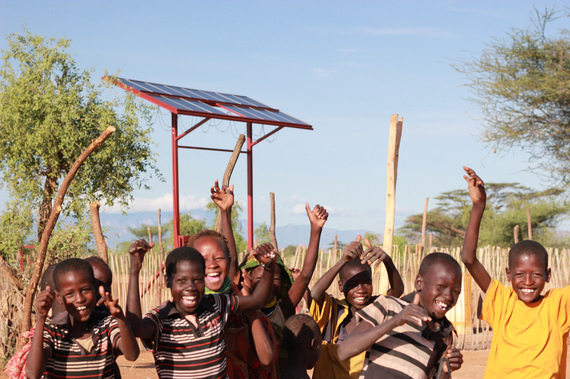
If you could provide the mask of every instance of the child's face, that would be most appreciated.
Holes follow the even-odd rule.
[[[84,272],[78,271],[70,271],[59,274],[58,283],[59,287],[58,296],[64,307],[71,317],[78,322],[87,322],[89,319],[96,304],[96,292],[94,283],[88,277]]]
[[[111,293],[112,278],[112,274],[109,268],[103,266],[99,264],[91,264],[97,284],[97,287],[102,286],[104,287],[105,291]]]
[[[415,284],[416,289],[420,294],[420,303],[432,319],[441,319],[456,303],[461,292],[461,272],[453,265],[449,262],[437,262],[425,273],[423,277],[418,275]]]
[[[340,277],[339,284],[342,292],[343,292],[348,303],[358,310],[362,309],[367,306],[370,302],[373,290],[371,274],[369,270],[364,266],[359,267],[351,267],[346,269],[343,273],[342,279]]]
[[[282,271],[279,265],[276,265],[274,276],[274,280],[272,294],[272,298],[276,296],[280,293],[281,287],[281,275]],[[264,271],[264,267],[258,266],[253,269],[251,273],[252,287],[252,291],[254,291],[262,277]]]
[[[178,310],[182,315],[195,314],[202,300],[205,291],[204,272],[199,264],[192,261],[184,260],[178,262],[176,266],[176,272],[171,279],[171,294]]]
[[[519,299],[525,303],[531,303],[539,300],[546,283],[549,282],[551,273],[550,268],[546,268],[539,258],[534,254],[520,254],[513,261],[512,267],[506,269],[507,278],[511,283],[513,288]]]
[[[212,291],[218,291],[223,285],[228,276],[229,268],[228,260],[224,251],[222,242],[216,238],[212,237],[201,237],[194,244],[194,248],[199,251],[204,258],[205,262],[205,284],[208,289]]]

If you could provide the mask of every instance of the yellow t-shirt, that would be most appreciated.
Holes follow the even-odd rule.
[[[570,286],[549,290],[540,301],[532,304],[526,304],[518,299],[517,295],[511,287],[503,286],[498,280],[493,280],[486,293],[482,311],[482,319],[488,322],[493,329],[493,338],[484,378],[538,378],[542,379],[553,378],[565,378],[568,335],[570,328]]]
[[[337,342],[341,323],[349,315],[349,305],[345,299],[339,300],[325,293],[325,299],[321,307],[315,301],[311,301],[310,314],[317,322],[322,334],[330,321],[332,332],[332,343],[323,340],[322,346],[321,355],[314,368],[313,375],[313,379],[355,379],[359,378],[363,365],[366,354],[366,351],[347,360],[343,361],[338,358],[338,346]]]

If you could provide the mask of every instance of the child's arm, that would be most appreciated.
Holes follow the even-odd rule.
[[[306,211],[310,221],[311,227],[310,239],[303,266],[299,275],[292,285],[288,292],[288,296],[281,301],[281,309],[286,319],[295,314],[295,308],[302,298],[306,289],[307,289],[318,259],[318,252],[320,239],[323,227],[328,217],[326,209],[317,204],[312,211],[306,202]]]
[[[272,340],[268,335],[258,314],[258,310],[245,314],[250,324],[250,331],[257,356],[261,364],[265,366],[270,365],[274,359],[274,348]]]
[[[264,269],[261,278],[251,296],[238,295],[239,300],[238,305],[238,312],[245,313],[256,310],[261,309],[268,301],[273,289],[273,284],[275,269],[275,248],[268,242],[257,247],[253,253],[254,253]]]
[[[420,298],[419,293],[416,293],[413,303],[407,305],[403,310],[393,317],[378,325],[374,326],[368,322],[361,322],[348,336],[339,346],[338,351],[338,356],[340,360],[346,360],[361,353],[369,348],[381,337],[398,326],[402,325],[407,322],[415,323],[421,327],[423,321],[427,322],[431,320],[423,307],[419,306]]]
[[[140,352],[139,347],[133,332],[127,323],[126,318],[121,308],[118,304],[118,299],[113,299],[110,293],[105,291],[103,286],[99,286],[99,292],[104,302],[105,306],[109,309],[110,313],[117,321],[119,328],[121,338],[117,341],[118,348],[123,354],[128,361],[135,361],[138,357]]]
[[[229,267],[228,276],[232,281],[238,271],[238,256],[231,220],[232,207],[234,203],[234,192],[233,194],[234,187],[233,185],[229,187],[223,185],[220,190],[217,179],[214,186],[211,189],[211,198],[220,210],[219,217],[221,218],[222,232],[228,243],[230,263]]]
[[[30,349],[26,362],[26,374],[28,378],[33,379],[42,377],[46,362],[49,357],[49,353],[43,349],[43,336],[45,323],[50,309],[55,299],[55,294],[48,285],[45,290],[40,293],[36,301],[37,315],[37,321],[35,326],[35,330]]]
[[[312,300],[316,302],[321,307],[325,299],[325,293],[332,283],[340,270],[346,263],[353,259],[356,259],[361,257],[363,250],[361,242],[361,237],[359,234],[356,239],[356,240],[346,245],[343,251],[343,258],[338,260],[336,264],[324,274],[320,278],[311,289],[311,294]]]
[[[372,246],[368,239],[365,239],[365,244],[367,247],[362,256],[362,263],[367,263],[367,262],[375,268],[382,262],[384,262],[388,276],[390,287],[386,293],[387,296],[400,297],[404,291],[404,284],[399,272],[395,266],[390,256],[378,246]]]
[[[463,166],[468,176],[463,175],[468,184],[469,194],[473,202],[473,206],[465,235],[461,256],[463,262],[475,281],[484,293],[487,291],[492,279],[489,274],[476,256],[477,244],[481,220],[485,209],[486,201],[486,194],[483,182],[472,169]]]
[[[132,328],[134,335],[141,338],[153,338],[156,332],[156,326],[151,320],[142,320],[142,315],[139,288],[139,276],[145,253],[151,249],[154,244],[148,244],[143,238],[133,243],[129,248],[130,260],[130,266],[126,313],[126,318],[128,323]]]

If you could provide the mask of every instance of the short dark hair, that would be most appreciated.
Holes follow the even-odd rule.
[[[361,258],[355,258],[357,259],[352,259],[349,261],[344,265],[343,265],[339,271],[339,279],[344,283],[345,276],[345,272],[352,268],[360,268],[364,267],[372,276],[372,270],[370,265],[366,263],[363,264],[360,259]]]
[[[229,251],[228,242],[224,235],[214,230],[209,229],[205,229],[191,236],[187,241],[186,246],[193,247],[197,240],[201,239],[199,238],[209,237],[217,239],[221,242],[226,259],[230,260],[230,256]]]
[[[282,348],[291,353],[293,349],[297,349],[301,346],[305,345],[309,345],[312,339],[323,339],[318,325],[312,317],[306,314],[297,314],[288,318],[285,323],[283,330],[283,339]],[[304,352],[299,349],[300,354]]]
[[[93,265],[101,267],[109,271],[111,283],[106,283],[104,284],[111,285],[113,280],[113,273],[110,267],[103,259],[98,256],[91,256],[87,258],[84,259],[88,262],[93,266]]]
[[[539,243],[535,241],[529,240],[523,240],[512,246],[509,252],[509,265],[510,269],[513,266],[515,259],[522,255],[534,255],[543,263],[545,271],[548,267],[548,253],[544,247]]]
[[[168,287],[170,287],[172,278],[176,272],[176,267],[179,262],[184,261],[189,261],[197,263],[200,267],[203,273],[205,270],[205,262],[203,257],[197,250],[192,247],[187,246],[183,246],[175,249],[170,252],[167,257],[165,263],[166,276],[167,280]]]
[[[93,286],[95,289],[95,281],[94,274],[93,270],[91,266],[86,260],[78,258],[69,258],[57,264],[55,268],[54,267],[53,278],[54,284],[56,291],[59,291],[59,282],[61,275],[70,272],[76,271],[81,272],[86,276],[88,280]]]
[[[445,253],[438,252],[434,252],[425,256],[420,265],[419,271],[418,275],[423,277],[435,264],[440,263],[447,263],[454,267],[461,276],[462,272],[460,264],[450,255]]]

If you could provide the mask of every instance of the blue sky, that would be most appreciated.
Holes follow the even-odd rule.
[[[315,131],[287,129],[254,147],[254,221],[269,221],[269,192],[276,193],[277,225],[308,224],[303,203],[326,205],[330,214],[327,227],[384,232],[387,152],[390,116],[396,113],[404,118],[396,198],[396,227],[401,226],[408,215],[422,212],[426,196],[430,198],[430,207],[436,206],[434,197],[444,191],[465,187],[462,165],[472,166],[486,182],[519,182],[537,189],[544,188],[541,178],[526,171],[527,155],[519,151],[492,151],[476,138],[481,133],[477,110],[469,100],[464,77],[449,64],[479,54],[492,37],[504,37],[513,28],[529,27],[533,6],[540,10],[557,4],[550,1],[161,1],[0,1],[0,30],[3,35],[20,32],[24,23],[33,34],[72,39],[71,51],[79,68],[93,68],[92,80],[96,81],[108,70],[126,78],[248,96],[311,124]],[[222,178],[229,157],[227,153],[186,150],[180,152],[181,209],[191,211],[204,205],[214,180]],[[151,191],[137,191],[131,212],[171,208],[171,178],[170,115],[163,111],[155,116],[153,126],[159,167],[167,182],[150,181]],[[207,124],[184,139],[185,144],[233,149],[238,133],[245,133],[245,125],[223,122]],[[246,203],[246,156],[239,159],[233,178],[237,200]],[[196,119],[182,117],[181,130],[195,123]],[[271,128],[254,126],[257,137]],[[550,27],[552,32],[563,25],[561,20]],[[5,38],[0,40],[0,50],[8,47]],[[6,199],[5,193],[0,193],[1,208]]]

